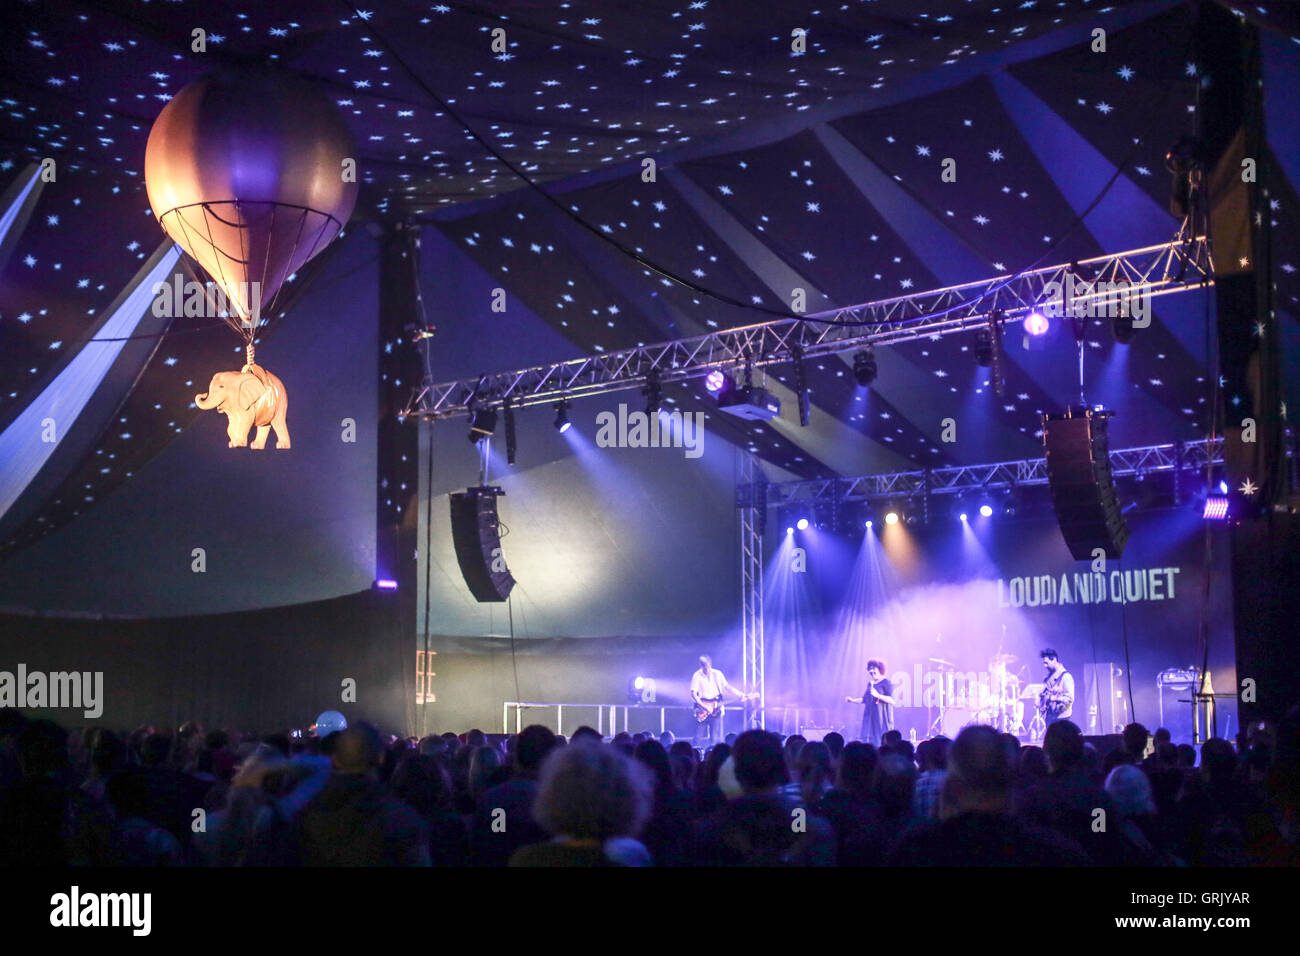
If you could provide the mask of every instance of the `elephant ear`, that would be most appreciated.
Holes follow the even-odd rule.
[[[238,388],[238,395],[240,407],[247,411],[263,396],[267,388],[256,378],[250,375],[243,376]]]

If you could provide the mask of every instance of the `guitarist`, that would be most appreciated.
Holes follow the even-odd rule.
[[[1045,686],[1039,697],[1039,711],[1046,724],[1069,719],[1072,714],[1072,707],[1075,697],[1075,686],[1073,677],[1059,660],[1055,649],[1048,648],[1041,651],[1041,659],[1048,672],[1045,679]]]
[[[743,699],[747,697],[744,693],[730,685],[721,671],[713,668],[711,657],[706,654],[699,657],[701,667],[692,675],[690,690],[698,723],[694,744],[702,749],[722,738],[723,692],[728,691]]]

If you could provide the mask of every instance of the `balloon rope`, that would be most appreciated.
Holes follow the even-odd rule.
[[[245,370],[255,364],[255,350],[253,342],[249,341],[246,345],[246,366]]]

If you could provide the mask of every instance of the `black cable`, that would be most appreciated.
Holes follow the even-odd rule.
[[[811,322],[832,326],[853,327],[898,325],[925,317],[939,317],[964,309],[1000,291],[1043,262],[1064,239],[1073,234],[1106,195],[1137,154],[1141,143],[1136,143],[1097,196],[1063,233],[1032,263],[1014,272],[1003,282],[985,291],[975,298],[938,311],[891,321],[816,318],[745,302],[706,288],[648,259],[586,220],[546,190],[476,132],[472,126],[421,78],[378,30],[369,24],[369,31],[379,45],[384,47],[417,86],[447,115],[490,155],[527,186],[579,226],[649,270],[696,293],[737,308],[754,311],[777,318]],[[1163,110],[1176,84],[1169,83],[1158,106]],[[363,23],[359,9],[348,0],[341,1]]]
[[[422,737],[428,733],[427,721],[430,675],[431,671],[430,654],[431,569],[432,565],[431,542],[432,538],[434,453],[434,427],[431,421],[426,426],[428,435],[426,501],[426,526],[425,545],[423,556],[425,564],[424,605],[425,693],[421,716],[422,728]],[[429,343],[426,339],[426,357]]]
[[[1132,673],[1126,615],[1127,597],[1125,590],[1124,575],[1122,565],[1122,558],[1116,562],[1121,574],[1121,615],[1122,633],[1125,661],[1125,670],[1130,709],[1130,722],[1137,723],[1135,701],[1133,697],[1132,682]]]

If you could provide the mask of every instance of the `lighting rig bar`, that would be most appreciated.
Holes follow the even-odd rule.
[[[791,361],[797,346],[808,359],[874,345],[890,345],[984,328],[991,313],[1000,309],[1005,322],[1020,322],[1032,309],[1046,306],[1054,282],[1064,287],[1073,273],[1076,293],[1070,302],[1078,309],[1115,302],[1114,290],[1079,288],[1078,283],[1129,283],[1133,294],[1155,297],[1201,288],[1212,283],[1212,267],[1206,238],[1192,235],[1186,222],[1171,242],[1025,272],[1012,278],[998,277],[807,315],[800,319],[782,319],[678,340],[414,389],[404,414],[437,420],[467,415],[471,406],[480,410],[501,407],[506,397],[518,408],[644,387],[647,374],[656,369],[662,385],[706,376],[710,371],[769,366]]]
[[[928,494],[952,494],[1048,484],[1045,458],[1024,460],[872,475],[850,478],[820,479],[767,484],[766,505],[770,508],[791,504],[824,501],[854,502],[886,498],[903,498]],[[1197,471],[1222,463],[1223,438],[1216,438],[1208,441],[1136,447],[1109,452],[1112,476],[1145,475],[1185,470]]]

